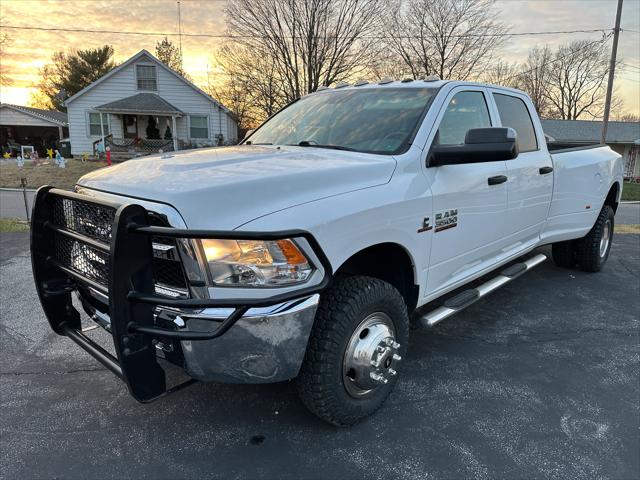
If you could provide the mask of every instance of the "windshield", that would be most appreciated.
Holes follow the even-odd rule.
[[[404,149],[411,137],[431,99],[437,91],[433,88],[365,88],[358,90],[328,91],[307,96],[292,104],[271,118],[251,136],[247,144],[297,145],[311,147],[336,148],[364,152],[388,154],[398,153]]]

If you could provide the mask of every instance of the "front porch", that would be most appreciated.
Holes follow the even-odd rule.
[[[100,139],[94,142],[94,154],[102,153],[105,147],[109,147],[112,153],[128,154],[132,157],[154,153],[179,150],[186,140],[180,138],[180,129],[178,123],[184,120],[184,113],[156,94],[142,93],[94,108],[99,113],[100,129]]]

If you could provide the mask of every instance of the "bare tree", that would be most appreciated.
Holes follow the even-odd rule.
[[[605,42],[599,41],[595,42],[583,40],[573,42],[560,46],[553,56],[553,61],[549,75],[549,82],[546,95],[550,105],[551,113],[554,117],[573,120],[585,116],[596,118],[602,115],[604,106],[605,90],[609,68],[609,58],[605,46]]]
[[[526,60],[522,67],[522,71],[516,75],[517,83],[520,88],[528,93],[539,115],[544,116],[548,115],[549,105],[548,91],[551,85],[551,72],[554,67],[552,62],[553,54],[548,46],[540,47],[537,46],[530,49]]]
[[[215,79],[209,74],[207,91],[233,111],[240,128],[245,130],[256,126],[286,104],[285,96],[282,91],[282,79],[278,76],[274,60],[255,51],[234,43],[227,43],[220,48],[217,53],[218,68],[223,72],[220,79]]]
[[[280,89],[286,101],[291,101],[324,85],[328,85],[357,76],[363,72],[374,56],[375,36],[381,15],[382,3],[378,0],[229,0],[226,10],[230,35],[234,36],[235,43],[261,56],[270,58],[273,62],[275,80],[280,82]]]
[[[624,113],[626,114],[621,114],[616,116],[614,119],[615,121],[626,122],[640,122],[640,115],[633,113]]]
[[[485,68],[492,54],[501,44],[508,27],[496,19],[495,0],[409,0],[405,3],[398,0],[391,0],[386,31],[391,49],[403,60],[414,78],[427,75],[438,75],[444,79],[459,79],[463,80],[478,76],[477,72]]]
[[[11,39],[6,32],[0,32],[0,86],[8,86],[13,84],[13,79],[8,75],[6,67],[3,63],[1,59],[4,58],[6,49],[11,43]]]
[[[515,88],[520,88],[519,76],[518,74],[521,67],[519,64],[502,61],[497,62],[492,64],[485,69],[482,74],[478,77],[480,81],[487,83]]]

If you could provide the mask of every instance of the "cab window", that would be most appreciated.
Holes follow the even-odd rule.
[[[436,136],[435,143],[439,145],[459,145],[464,144],[467,131],[471,129],[478,128],[491,127],[491,122],[488,108],[483,93],[478,91],[463,91],[454,95],[450,102],[442,119]]]
[[[518,147],[520,153],[524,153],[538,150],[536,135],[532,120],[526,105],[522,99],[509,95],[493,93],[493,94],[501,121],[502,127],[511,127],[516,131]]]

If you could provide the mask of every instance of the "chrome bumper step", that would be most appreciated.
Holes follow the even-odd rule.
[[[441,306],[432,311],[427,313],[419,318],[418,323],[423,327],[428,328],[432,327],[441,321],[471,305],[490,293],[505,285],[543,262],[548,258],[543,254],[538,254],[522,262],[514,264],[500,272],[497,276],[491,279],[475,288],[466,290],[449,299]]]

